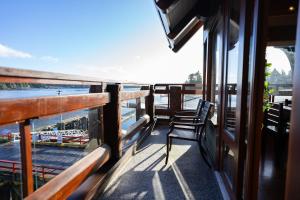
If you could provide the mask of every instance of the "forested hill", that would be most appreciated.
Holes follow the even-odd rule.
[[[24,89],[39,88],[43,88],[47,89],[54,88],[86,88],[89,86],[75,85],[54,85],[38,84],[20,83],[0,83],[0,90],[5,90],[20,89]]]

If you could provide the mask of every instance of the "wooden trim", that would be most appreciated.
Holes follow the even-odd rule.
[[[26,198],[26,200],[53,199],[67,199],[72,192],[74,192],[80,185],[93,171],[98,169],[109,160],[110,156],[110,149],[108,146],[104,145],[105,146],[99,147],[89,154],[55,177],[53,179]]]
[[[300,9],[298,11],[298,18],[296,46],[296,58],[294,71],[293,78],[293,93],[291,121],[291,125],[289,137],[288,159],[287,166],[286,185],[285,188],[285,200],[293,200],[300,199],[299,184],[300,186],[300,175],[299,171],[300,167],[300,159],[299,155],[300,149],[300,125],[299,121],[300,117],[300,78],[299,80],[300,74]],[[300,8],[300,3],[299,4],[299,8]]]
[[[206,99],[204,100],[211,101],[211,90],[212,72],[212,41],[212,35],[210,32],[208,37],[207,56],[207,62],[206,67],[207,65],[206,76]]]
[[[123,136],[123,140],[128,140],[132,139],[132,138],[137,132],[141,130],[141,128],[148,124],[150,122],[150,118],[149,115],[145,115],[142,117],[136,122],[130,126],[129,127],[126,131],[125,135]]]
[[[202,93],[203,97],[203,100],[206,100],[206,90],[207,92],[206,87],[207,89],[206,81],[207,77],[206,79],[207,65],[207,46],[208,42],[207,41],[209,40],[205,39],[204,38],[203,49],[203,78],[202,76],[203,80],[202,78],[203,82],[202,81],[203,89]]]
[[[244,169],[244,164],[246,153],[245,139],[246,135],[245,131],[247,122],[247,114],[249,113],[247,109],[248,91],[249,53],[250,36],[251,22],[251,1],[241,0],[240,25],[240,29],[239,36],[240,40],[239,53],[239,66],[243,66],[238,69],[237,88],[237,102],[236,117],[237,121],[236,126],[236,132],[237,136],[236,138],[237,146],[237,150],[236,155],[238,159],[237,163],[236,186],[236,199],[243,199],[243,191]]]
[[[148,96],[150,93],[150,91],[148,90],[140,90],[142,91],[126,92],[123,91],[121,93],[120,91],[121,101],[127,101],[127,100],[139,98]]]
[[[21,161],[22,169],[22,176],[23,186],[22,184],[23,192],[23,196],[25,197],[29,195],[34,192],[33,183],[32,165],[32,161],[31,134],[31,129],[30,122],[31,121],[27,120],[25,122],[21,122],[19,126],[21,139],[20,142]]]
[[[17,99],[6,99],[0,100],[0,125],[11,123],[24,120],[52,115],[60,114],[65,112],[69,112],[82,109],[99,107],[104,105],[109,102],[109,93],[96,93],[94,94],[71,95],[63,96],[37,97],[33,98]]]
[[[260,0],[255,0],[254,5],[253,19],[252,36],[252,43],[250,51],[252,51],[252,57],[250,57],[251,61],[248,63],[252,63],[249,67],[249,74],[252,78],[249,82],[249,91],[250,96],[249,100],[250,102],[249,109],[250,111],[248,117],[248,129],[246,165],[245,179],[246,177],[245,186],[245,199],[253,200],[257,199],[258,190],[259,174],[259,169],[261,149],[261,135],[263,119],[263,98],[265,67],[265,52],[267,40],[268,14],[268,1]]]

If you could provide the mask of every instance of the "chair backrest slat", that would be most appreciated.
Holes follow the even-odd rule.
[[[202,137],[202,135],[206,125],[210,111],[213,105],[209,102],[208,101],[204,101],[203,104],[202,110],[200,116],[200,122],[202,122],[205,124],[202,126],[200,126],[198,130],[196,130],[198,133],[199,139],[203,138]]]
[[[266,110],[265,117],[265,126],[275,126],[279,129],[277,130],[283,130],[284,125],[283,114],[283,103],[274,103],[271,108],[267,111]]]
[[[196,116],[200,116],[203,106],[204,102],[204,100],[200,99],[199,100],[196,110]]]

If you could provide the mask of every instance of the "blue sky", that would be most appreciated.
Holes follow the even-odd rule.
[[[84,1],[74,0],[1,0],[0,13],[0,66],[12,67],[93,76],[116,79],[149,82],[183,82],[189,74],[198,70],[202,71],[202,34],[200,30],[179,53],[175,54],[169,48],[152,0],[88,0]]]

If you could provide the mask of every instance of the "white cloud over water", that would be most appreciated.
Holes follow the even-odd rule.
[[[32,58],[32,55],[29,53],[28,53],[11,48],[2,44],[0,44],[0,57],[4,57],[21,58]]]

